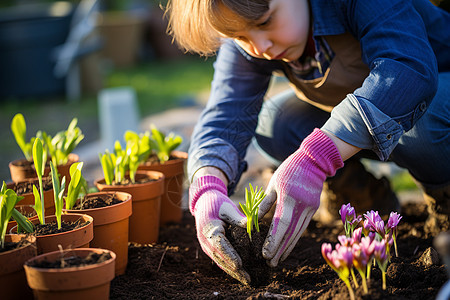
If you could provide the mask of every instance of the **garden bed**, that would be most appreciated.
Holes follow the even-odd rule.
[[[288,259],[270,271],[268,283],[262,286],[244,286],[219,269],[202,251],[196,237],[194,218],[185,211],[182,224],[162,227],[158,244],[144,246],[135,244],[129,245],[129,259],[126,274],[116,277],[111,284],[111,299],[282,299],[286,298],[303,299],[349,299],[347,288],[337,275],[326,263],[321,254],[321,246],[325,241],[335,245],[339,234],[343,234],[343,226],[330,226],[312,221]],[[427,264],[422,263],[421,255],[432,245],[433,239],[422,232],[427,215],[423,204],[407,204],[402,211],[403,218],[398,227],[398,244],[399,258],[393,257],[387,271],[387,291],[381,290],[381,273],[378,268],[373,268],[369,286],[370,296],[362,295],[362,287],[355,290],[356,299],[434,299],[447,279],[445,267],[440,260]]]

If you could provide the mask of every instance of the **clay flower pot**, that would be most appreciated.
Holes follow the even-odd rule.
[[[85,199],[98,196],[104,194],[113,194],[121,203],[103,207],[88,209],[77,210],[75,209],[69,210],[63,209],[63,211],[70,214],[82,212],[83,213],[91,216],[94,221],[93,225],[94,237],[90,243],[90,247],[106,249],[113,251],[116,255],[115,271],[115,275],[121,275],[125,272],[128,260],[129,219],[132,213],[132,198],[130,194],[122,192],[101,192],[97,193],[92,193],[85,196]]]
[[[142,179],[149,178],[153,180],[144,183],[140,183],[125,185],[106,185],[104,179],[96,180],[95,184],[99,191],[119,191],[128,193],[132,195],[132,214],[130,218],[129,229],[129,241],[144,244],[153,243],[157,242],[159,234],[159,224],[161,197],[164,191],[164,176],[161,172],[151,171],[138,171],[136,174],[136,181],[138,182]]]
[[[161,199],[161,204],[160,225],[164,225],[168,223],[180,223],[182,218],[182,209],[183,185],[185,177],[184,164],[188,157],[187,152],[176,151],[172,151],[171,156],[176,158],[168,161],[162,164],[161,163],[151,164],[143,164],[139,166],[138,170],[149,170],[161,172],[165,175],[165,191]]]
[[[37,189],[39,187],[39,183],[37,177],[25,179],[20,181],[7,184],[7,188],[11,189],[17,192],[18,195],[24,197],[23,199],[19,201],[18,205],[27,205],[29,206],[34,205],[35,201],[34,196],[32,191],[23,194],[17,191],[17,185],[28,183],[32,183],[36,185]],[[45,215],[53,215],[55,212],[54,193],[53,188],[44,191],[44,199]]]
[[[23,247],[0,253],[0,282],[1,298],[5,300],[26,299],[30,299],[32,296],[32,292],[27,283],[25,273],[22,265],[29,259],[36,256],[36,239],[34,236],[30,236],[13,234],[14,235],[7,234],[5,238],[5,242],[18,242],[23,238],[27,239],[30,243]]]
[[[64,249],[85,248],[90,246],[90,242],[93,238],[93,219],[91,216],[84,214],[63,214],[61,220],[67,222],[74,222],[80,219],[85,222],[90,222],[87,225],[70,231],[46,235],[36,236],[37,255],[59,250],[58,244]],[[48,223],[56,222],[56,216],[53,215],[45,217],[45,222]],[[17,225],[10,230],[11,235],[17,233]],[[37,219],[31,221],[34,225],[39,224],[39,220]]]
[[[40,255],[26,261],[24,266],[28,285],[32,288],[35,299],[62,299],[67,300],[94,299],[98,300],[105,299],[109,299],[110,283],[114,276],[115,254],[108,250],[93,248],[81,248],[79,249],[65,250],[63,253],[56,251]],[[111,258],[105,261],[99,263],[81,266],[62,268],[49,268],[33,267],[34,264],[44,261],[52,262],[60,259],[62,255],[67,256],[75,255],[84,258],[93,252],[101,254],[106,251],[110,253]]]
[[[15,207],[19,212],[30,220],[33,220],[38,218],[38,217],[35,210],[34,209],[31,205],[16,205]],[[7,231],[5,232],[9,232],[13,227],[17,225],[17,222],[14,220],[10,221],[9,220],[7,227]]]
[[[13,182],[17,182],[31,178],[36,178],[37,176],[35,168],[33,163],[28,161],[25,158],[21,159],[15,160],[9,163],[11,179]],[[68,186],[70,180],[70,176],[69,169],[72,164],[79,161],[79,157],[77,154],[71,153],[69,157],[68,163],[62,165],[58,165],[57,168],[61,178],[66,175],[66,185]],[[46,165],[44,172],[44,178],[50,174],[50,167]]]

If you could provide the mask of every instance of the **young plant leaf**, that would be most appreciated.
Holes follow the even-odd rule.
[[[256,186],[254,190],[253,187],[250,183],[249,185],[249,189],[245,188],[245,200],[246,200],[245,204],[239,203],[241,208],[243,212],[247,218],[247,232],[251,241],[251,233],[254,225],[258,233],[259,231],[258,218],[258,214],[259,206],[261,202],[266,196],[262,188],[260,189]]]
[[[32,155],[31,151],[32,147],[32,144],[27,142],[26,139],[26,125],[25,120],[22,114],[19,113],[14,116],[12,121],[11,124],[11,129],[16,141],[16,142],[22,151],[24,155],[27,160],[31,160],[32,159]]]
[[[7,227],[11,217],[14,214],[15,206],[18,202],[24,198],[17,195],[15,191],[11,189],[7,189],[6,183],[4,181],[0,193],[0,248],[3,248],[6,234]],[[19,215],[21,213],[17,212]]]
[[[82,175],[81,171],[83,166],[83,162],[77,162],[79,163],[74,163],[70,168],[70,170],[71,180],[69,184],[68,189],[66,200],[66,209],[72,209],[78,199],[79,199],[82,189],[86,188],[85,187],[85,180]]]
[[[56,215],[58,229],[61,229],[61,218],[63,202],[63,198],[65,187],[65,175],[62,179],[61,184],[59,180],[59,175],[57,169],[54,164],[53,161],[50,161],[51,173],[54,192],[55,212],[55,217]]]
[[[42,178],[44,173],[46,161],[47,157],[45,151],[44,153],[43,145],[40,139],[36,138],[33,145],[33,159],[39,183],[39,188],[40,194],[39,201],[40,207],[37,209],[40,211],[40,215],[39,219],[41,224],[45,224],[45,217],[44,200],[45,202],[43,191],[43,185]],[[35,186],[33,186],[33,193],[35,196],[35,211],[36,209],[36,195],[34,192]],[[38,215],[39,217],[39,212]]]

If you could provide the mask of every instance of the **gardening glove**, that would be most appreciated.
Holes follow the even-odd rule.
[[[278,168],[273,175],[266,190],[266,196],[261,203],[259,213],[260,218],[265,215],[276,201],[275,211],[269,231],[262,250],[263,257],[268,260],[268,264],[273,267],[277,266],[279,260],[284,261],[292,250],[309,223],[311,218],[319,206],[323,184],[327,176],[333,176],[339,168],[343,167],[343,162],[341,156],[332,140],[319,129],[315,129],[302,143],[299,149],[288,157]]]
[[[202,250],[224,271],[234,278],[245,284],[249,284],[250,280],[249,274],[242,269],[242,260],[225,236],[225,229],[226,223],[228,223],[242,227],[246,227],[246,217],[241,213],[237,207],[227,196],[227,189],[224,183],[216,176],[207,175],[198,178],[190,187],[190,201],[189,205],[191,213],[195,217],[197,234]]]

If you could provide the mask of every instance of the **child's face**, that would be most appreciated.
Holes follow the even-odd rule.
[[[297,60],[303,53],[307,42],[309,31],[310,21],[308,0],[271,0],[269,10],[263,16],[256,25],[241,31],[236,32],[236,35],[232,37],[236,42],[240,46],[249,54],[254,57],[272,60],[282,60],[287,62]]]

